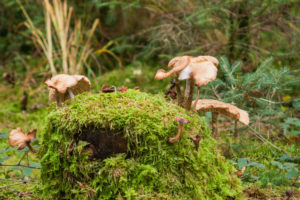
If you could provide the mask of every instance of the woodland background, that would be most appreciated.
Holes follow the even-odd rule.
[[[210,55],[218,57],[220,61],[218,79],[204,87],[201,98],[212,98],[235,104],[250,113],[251,123],[248,127],[239,127],[239,138],[232,138],[233,123],[225,118],[220,118],[220,138],[217,139],[218,147],[225,157],[233,162],[238,171],[246,165],[246,170],[241,178],[245,185],[245,196],[249,198],[266,199],[297,198],[300,192],[300,47],[300,2],[296,0],[255,0],[251,1],[239,0],[205,0],[201,1],[191,0],[174,1],[168,0],[122,0],[110,1],[100,0],[68,0],[68,15],[64,16],[55,15],[55,10],[60,4],[53,5],[56,0],[50,1],[54,11],[50,13],[48,1],[25,0],[0,0],[0,73],[14,73],[16,84],[9,84],[3,77],[0,81],[0,198],[37,198],[33,191],[38,182],[39,160],[25,150],[20,152],[8,147],[7,137],[10,130],[20,126],[27,130],[33,128],[42,129],[41,123],[47,114],[47,90],[44,81],[56,73],[86,74],[92,82],[93,92],[99,92],[103,84],[130,87],[140,86],[141,90],[155,94],[162,93],[168,88],[169,80],[157,81],[153,79],[156,69],[166,68],[168,61],[173,57],[180,55]],[[26,96],[27,101],[24,109],[22,101]],[[212,116],[206,115],[208,123]]]

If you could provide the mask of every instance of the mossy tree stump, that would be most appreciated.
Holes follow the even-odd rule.
[[[84,94],[76,96],[74,100],[66,102],[64,106],[56,109],[53,104],[53,111],[49,113],[42,136],[41,148],[39,152],[42,166],[41,173],[42,183],[39,190],[45,199],[236,199],[240,197],[241,189],[241,183],[235,175],[233,166],[220,155],[216,150],[215,140],[210,137],[210,132],[203,118],[192,112],[188,113],[179,106],[166,102],[162,96],[155,96],[137,91],[130,90],[124,93],[105,93],[90,95]],[[168,142],[168,138],[176,134],[178,126],[175,117],[184,117],[191,122],[185,125],[179,142],[172,144]],[[193,141],[188,138],[198,134],[202,136],[199,146],[200,150],[196,151]]]

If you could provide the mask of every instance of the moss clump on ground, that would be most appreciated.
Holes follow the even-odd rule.
[[[241,194],[241,184],[238,178],[233,173],[234,169],[230,162],[226,161],[216,150],[214,141],[210,136],[210,132],[203,118],[195,114],[185,112],[182,108],[167,102],[159,95],[154,96],[149,94],[133,90],[122,93],[104,93],[91,95],[83,94],[75,97],[74,101],[67,101],[63,107],[55,109],[48,116],[42,136],[42,143],[39,153],[42,158],[41,179],[42,183],[39,190],[44,198],[59,199],[238,199]],[[81,138],[83,134],[87,134],[86,130],[92,130],[105,130],[109,133],[121,132],[128,142],[127,152],[113,155],[103,160],[89,158],[88,154],[84,150],[88,143],[75,138]],[[191,121],[183,127],[183,135],[178,143],[172,144],[167,142],[168,137],[176,135],[178,126],[175,117],[183,117]],[[195,149],[193,142],[189,138],[189,134],[194,136],[199,133],[202,137],[198,153]]]

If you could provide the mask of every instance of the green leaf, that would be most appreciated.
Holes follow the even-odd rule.
[[[8,138],[8,134],[3,132],[0,132],[0,139],[4,139],[5,137],[5,139]]]
[[[271,164],[276,166],[281,169],[284,169],[282,163],[281,163],[277,161],[272,161]]]
[[[280,160],[290,160],[293,158],[291,156],[287,154],[283,154],[280,158]]]
[[[30,168],[24,167],[23,170],[24,175],[29,177],[32,173],[33,169],[32,171],[32,168]]]
[[[246,166],[249,161],[249,158],[239,158],[238,161],[238,168],[240,169],[245,166]]]
[[[254,162],[250,162],[247,166],[252,166],[260,168],[260,169],[264,169],[265,167],[265,165],[261,163]]]
[[[285,162],[283,165],[285,169],[291,169],[298,166],[298,164],[289,162]]]
[[[294,178],[298,176],[298,170],[294,169],[290,169],[292,170],[288,170],[286,174],[286,178],[290,179]]]
[[[287,118],[285,121],[285,123],[293,125],[297,127],[300,127],[300,119],[296,118]]]
[[[291,131],[290,133],[289,131],[289,136],[298,136],[300,133],[300,131]]]
[[[36,162],[30,162],[30,164],[29,162],[30,166],[38,168],[41,168],[41,164]]]

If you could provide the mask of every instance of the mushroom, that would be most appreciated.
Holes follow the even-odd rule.
[[[168,72],[164,71],[166,70],[160,69],[158,70],[155,76],[155,80],[160,80],[167,77],[171,75],[176,75],[176,88],[178,96],[178,105],[183,106],[186,110],[190,110],[193,97],[193,93],[194,83],[198,87],[198,91],[196,99],[196,103],[198,101],[200,88],[216,78],[217,74],[217,69],[216,67],[219,63],[217,59],[211,56],[200,56],[196,57],[188,56],[179,56],[174,58],[169,62],[168,66],[169,68],[174,67]],[[178,81],[186,80],[186,85],[184,97],[184,101],[183,101]]]
[[[117,92],[117,88],[115,86],[111,86],[110,89],[107,85],[103,85],[101,89],[101,92],[106,93]]]
[[[250,120],[248,112],[237,107],[231,104],[222,102],[217,100],[207,99],[202,99],[195,103],[195,107],[196,111],[212,112],[212,132],[214,137],[218,136],[217,135],[217,118],[219,114],[223,114],[226,116],[234,118],[236,120],[235,125],[235,131],[234,136],[237,137],[237,121],[245,125],[248,125]]]
[[[189,120],[188,120],[184,118],[177,117],[176,116],[175,121],[180,123],[179,124],[177,135],[174,137],[169,137],[168,140],[170,143],[174,143],[179,140],[180,137],[182,132],[183,124],[185,124],[189,123]]]
[[[62,102],[70,98],[73,99],[75,95],[79,94],[83,92],[88,91],[91,89],[91,84],[88,78],[84,76],[80,75],[73,75],[61,74],[59,75],[53,76],[52,78],[47,80],[45,83],[48,87],[49,91],[49,98],[50,102],[56,101],[58,106],[60,106]]]
[[[240,171],[236,171],[235,174],[239,177],[241,177],[244,173],[246,169],[246,166],[242,167]]]
[[[218,72],[217,66],[219,65],[219,61],[214,57],[210,56],[199,56],[197,57],[192,59],[191,68],[191,72],[192,78],[193,78],[198,89],[194,106],[196,105],[199,98],[200,90],[202,86],[206,85],[210,82],[216,79],[217,75],[217,70]]]
[[[199,148],[199,143],[201,139],[201,138],[200,134],[198,134],[194,137],[191,136],[190,138],[193,142],[195,144],[195,148],[197,152]]]
[[[120,92],[125,92],[129,89],[125,86],[122,86],[117,90]]]
[[[27,146],[32,152],[36,152],[37,150],[32,147],[31,148],[30,142],[31,142],[35,139],[36,133],[37,130],[35,129],[28,131],[28,132],[26,135],[24,132],[19,126],[18,128],[11,131],[8,138],[9,145],[13,147],[18,147],[17,150],[21,150],[25,148]]]

